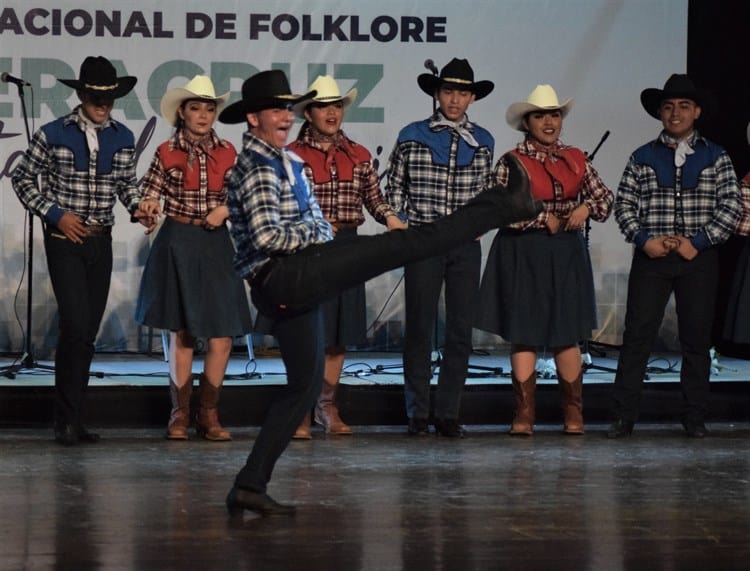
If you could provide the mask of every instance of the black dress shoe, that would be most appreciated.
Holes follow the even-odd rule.
[[[454,438],[462,438],[466,437],[466,431],[464,427],[458,423],[457,419],[437,419],[435,422],[435,430],[437,435]]]
[[[80,426],[77,431],[78,439],[80,442],[91,443],[95,443],[100,441],[100,436],[98,433],[90,432],[85,427]]]
[[[429,425],[427,419],[419,418],[410,418],[408,425],[408,434],[413,435],[429,435]]]
[[[240,513],[244,510],[254,511],[264,516],[291,516],[295,514],[296,510],[295,506],[280,504],[264,493],[260,493],[242,489],[235,486],[230,491],[226,499],[227,508],[231,514],[235,514]]]
[[[697,420],[683,420],[682,423],[685,430],[688,436],[696,438],[702,438],[707,436],[709,432],[703,421]]]
[[[607,432],[607,437],[613,439],[629,436],[633,433],[634,422],[632,421],[619,418],[612,423]]]
[[[77,431],[71,424],[55,425],[54,435],[55,433],[55,442],[64,446],[73,446],[77,444],[79,440]]]

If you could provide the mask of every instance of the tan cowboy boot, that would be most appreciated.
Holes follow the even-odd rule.
[[[312,440],[311,423],[311,416],[310,412],[308,412],[296,430],[292,438],[296,440]]]
[[[564,380],[558,373],[558,380],[561,396],[561,401],[564,417],[564,433],[577,435],[584,434],[584,422],[582,414],[582,372],[580,372],[575,380],[571,381]]]
[[[219,400],[220,388],[212,385],[207,379],[205,374],[201,374],[199,388],[199,409],[196,415],[196,431],[199,437],[212,441],[228,441],[232,439],[230,433],[222,427],[219,421],[217,405]]]
[[[192,378],[180,388],[170,379],[169,389],[172,406],[171,413],[167,429],[166,438],[174,440],[188,440],[189,411],[190,401],[193,387]]]
[[[529,436],[533,434],[533,429],[535,417],[535,407],[536,371],[524,381],[519,381],[512,372],[512,381],[515,397],[516,408],[514,417],[509,434],[514,435],[522,435]]]
[[[326,433],[334,435],[347,435],[352,434],[352,429],[341,420],[335,399],[338,386],[338,382],[330,385],[328,381],[324,381],[321,393],[315,408],[315,421],[324,427]]]

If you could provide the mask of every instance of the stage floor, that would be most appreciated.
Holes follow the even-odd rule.
[[[257,434],[256,428],[233,428],[234,441],[223,443],[164,441],[163,430],[104,429],[101,443],[67,449],[53,443],[48,430],[0,430],[0,569],[129,570],[200,569],[321,570],[549,570],[746,569],[750,556],[750,424],[714,425],[710,436],[702,440],[689,439],[678,426],[639,424],[631,439],[612,441],[601,436],[605,426],[592,425],[587,435],[572,437],[542,428],[531,438],[511,438],[496,426],[474,426],[467,440],[407,436],[401,427],[360,427],[354,435],[291,443],[277,465],[268,494],[298,508],[295,518],[229,517],[223,501]]]

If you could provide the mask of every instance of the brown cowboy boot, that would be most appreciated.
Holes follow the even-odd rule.
[[[311,414],[312,413],[308,412],[296,430],[292,438],[296,440],[312,440],[311,423]]]
[[[509,434],[514,435],[522,435],[529,436],[533,434],[533,429],[535,417],[535,406],[536,372],[534,372],[524,381],[519,381],[512,372],[512,383],[514,391],[516,407],[515,414]]]
[[[564,417],[564,432],[567,434],[579,435],[584,433],[584,422],[582,414],[582,372],[580,372],[575,380],[571,381],[564,380],[558,373],[558,379],[561,395],[561,401]]]
[[[321,393],[315,408],[315,422],[323,426],[327,434],[338,435],[347,435],[352,434],[352,429],[346,424],[340,418],[338,409],[335,400],[338,384],[338,382],[330,385],[328,381],[324,381]]]
[[[166,438],[174,440],[188,440],[189,411],[191,395],[193,386],[191,377],[186,384],[179,388],[170,378],[169,390],[172,407],[167,429]]]
[[[196,423],[196,431],[198,436],[211,441],[228,441],[232,439],[230,433],[222,427],[219,421],[217,405],[219,400],[220,388],[212,385],[207,379],[205,375],[201,373],[199,387],[199,409],[195,419]]]

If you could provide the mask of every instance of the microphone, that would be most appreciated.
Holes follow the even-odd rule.
[[[7,83],[12,83],[20,87],[27,86],[31,86],[30,83],[20,78],[15,77],[6,72],[2,72],[0,75],[0,81]]]
[[[432,59],[426,59],[424,62],[424,67],[430,71],[435,75],[439,75],[439,71],[434,62]]]
[[[604,131],[604,133],[599,142],[592,152],[586,155],[587,159],[592,163],[595,156],[602,144],[606,141],[610,134],[610,130]]]

